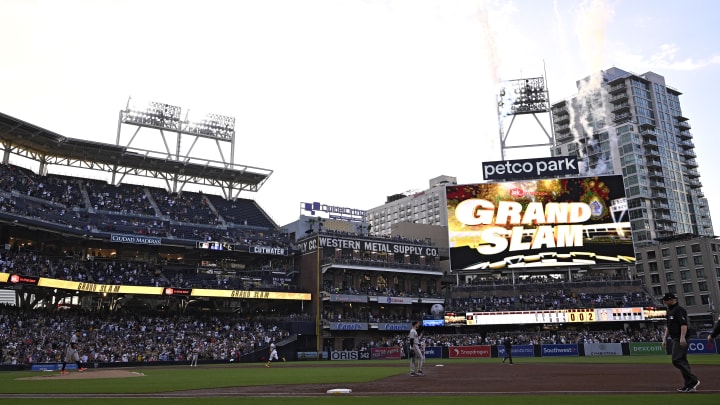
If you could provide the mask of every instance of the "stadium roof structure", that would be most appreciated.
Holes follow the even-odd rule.
[[[11,153],[39,162],[39,174],[46,174],[48,165],[60,165],[113,173],[113,184],[119,184],[125,175],[145,177],[165,180],[170,191],[177,192],[176,185],[195,184],[221,188],[226,198],[234,198],[242,191],[258,191],[272,173],[272,170],[190,157],[180,160],[170,155],[117,145],[66,137],[5,114],[0,112],[0,146],[4,150],[3,163],[7,164]]]

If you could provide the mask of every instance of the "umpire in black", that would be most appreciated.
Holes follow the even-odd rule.
[[[672,341],[671,346],[672,365],[680,370],[684,380],[684,385],[676,390],[679,392],[693,392],[699,386],[700,382],[696,376],[691,372],[691,368],[687,360],[688,344],[686,336],[688,331],[688,322],[687,311],[678,304],[677,296],[672,293],[666,293],[663,297],[663,302],[667,306],[666,319],[667,323],[662,344],[665,349],[669,337]]]

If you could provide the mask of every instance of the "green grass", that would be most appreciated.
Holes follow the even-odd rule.
[[[332,364],[327,361],[309,362],[290,362],[268,368],[261,363],[229,365],[203,366],[198,368],[180,367],[145,367],[126,369],[145,374],[138,378],[96,379],[44,379],[24,380],[18,379],[55,373],[22,371],[0,373],[0,403],[25,404],[60,404],[64,403],[81,404],[102,401],[103,405],[147,403],[197,404],[199,398],[81,398],[88,394],[138,394],[259,385],[336,384],[369,382],[408,372],[406,361],[387,360],[367,362],[342,362],[343,367],[328,367]],[[675,393],[662,394],[602,395],[481,395],[482,400],[494,404],[596,404],[611,402],[615,404],[655,404],[673,400],[680,400]],[[481,399],[477,396],[424,396],[402,397],[364,396],[351,394],[338,396],[294,397],[264,397],[261,402],[265,405],[284,404],[350,404],[387,403],[408,405],[474,403]],[[673,372],[669,356],[622,356],[557,358],[515,358],[516,363],[633,364],[653,364],[666,365],[668,372]],[[720,394],[700,393],[681,398],[683,402],[695,404],[720,404]],[[214,397],[205,399],[215,404],[258,403],[258,397]],[[497,363],[498,359],[431,359],[427,364]],[[691,365],[720,365],[720,356],[690,356]],[[69,394],[69,398],[8,398],[12,394]]]
[[[642,405],[657,405],[669,401],[683,404],[716,405],[720,399],[715,395],[699,395],[693,394],[680,398],[673,394],[664,394],[660,395],[609,395],[605,396],[551,395],[534,396],[522,395],[503,396],[489,395],[480,397],[476,396],[451,396],[395,397],[369,397],[345,396],[274,398],[212,398],[204,400],[215,405],[247,404],[278,405],[290,404],[295,405],[333,405],[340,404],[347,405],[384,403],[395,405],[450,405],[483,403],[497,405],[549,405],[606,404],[611,401],[613,405],[623,404]],[[153,404],[198,405],[198,398],[161,398],[155,399],[139,398],[114,398],[108,399],[102,398],[102,405]],[[58,398],[54,399],[12,399],[12,405],[21,405],[80,404],[98,404],[98,399],[71,399]],[[10,404],[10,399],[5,401]]]

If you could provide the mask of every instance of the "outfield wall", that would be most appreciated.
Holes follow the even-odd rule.
[[[664,349],[661,342],[633,342],[629,343],[601,343],[567,344],[519,345],[512,346],[512,357],[565,357],[616,356],[641,356],[665,354],[669,356],[671,347]],[[397,359],[407,358],[407,354],[399,347],[372,348],[368,351],[329,351],[325,353],[309,352],[298,353],[297,359],[319,359],[335,361],[352,360]],[[426,359],[441,358],[455,359],[464,358],[505,358],[505,348],[501,345],[477,345],[475,346],[442,346],[426,347],[425,352]],[[688,355],[718,354],[717,344],[709,344],[706,339],[689,339]]]

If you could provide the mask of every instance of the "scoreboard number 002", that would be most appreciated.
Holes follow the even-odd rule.
[[[568,318],[567,318],[569,322],[596,322],[595,312],[591,308],[587,310],[580,310],[568,313]]]

